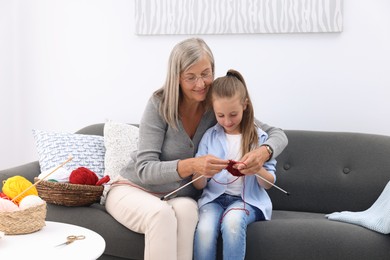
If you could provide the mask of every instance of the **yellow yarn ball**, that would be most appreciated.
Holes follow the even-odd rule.
[[[15,202],[19,204],[20,201],[25,197],[29,195],[38,195],[37,189],[33,185],[30,181],[25,178],[21,176],[16,176],[8,178],[3,184],[3,186],[2,190],[5,195],[12,199],[16,198]],[[17,196],[22,193],[24,193],[18,197]]]

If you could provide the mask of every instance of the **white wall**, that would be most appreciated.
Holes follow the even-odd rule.
[[[167,36],[138,36],[134,34],[134,0],[33,0],[0,0],[0,155],[0,169],[14,166],[37,159],[31,129],[74,132],[87,125],[112,119],[123,122],[138,122],[149,95],[162,84],[165,75],[168,56],[172,46],[189,35]],[[248,83],[258,118],[267,123],[287,129],[296,129],[361,132],[390,135],[390,78],[389,74],[390,48],[390,0],[344,0],[344,31],[340,33],[308,34],[207,35],[201,35],[215,52],[217,76],[223,75],[230,67],[242,72]]]

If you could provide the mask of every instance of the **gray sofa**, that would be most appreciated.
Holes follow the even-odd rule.
[[[325,214],[340,211],[362,211],[368,209],[376,200],[390,179],[390,137],[370,134],[330,132],[287,130],[289,145],[277,159],[277,185],[291,193],[289,197],[273,187],[269,192],[274,208],[272,221],[258,222],[249,225],[247,233],[247,259],[371,259],[390,259],[390,235],[385,235],[357,225],[326,219]],[[88,207],[67,207],[48,204],[47,220],[75,224],[94,230],[103,236],[106,242],[105,254],[99,259],[143,259],[144,237],[127,229],[112,218],[99,203]],[[39,162],[32,162],[21,166],[0,171],[0,181],[15,175],[23,175],[31,181],[40,173]],[[87,126],[76,133],[103,135],[104,123]]]

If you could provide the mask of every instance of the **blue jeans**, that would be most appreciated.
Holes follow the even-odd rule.
[[[244,259],[246,250],[246,229],[249,224],[256,221],[265,220],[265,218],[261,210],[243,202],[241,197],[224,194],[213,201],[202,206],[199,210],[199,221],[195,232],[194,249],[194,260],[209,260],[216,259],[217,251],[217,242],[220,232],[221,232],[223,244],[223,259],[226,260],[230,259],[237,260]]]

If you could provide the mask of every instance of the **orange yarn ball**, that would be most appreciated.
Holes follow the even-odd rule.
[[[20,201],[25,197],[29,195],[38,195],[37,189],[33,185],[31,182],[22,176],[15,176],[9,178],[5,181],[4,181],[2,190],[4,194],[13,200],[14,198],[18,198],[14,201],[19,204]],[[20,194],[23,194],[19,196],[19,197],[16,197]]]

